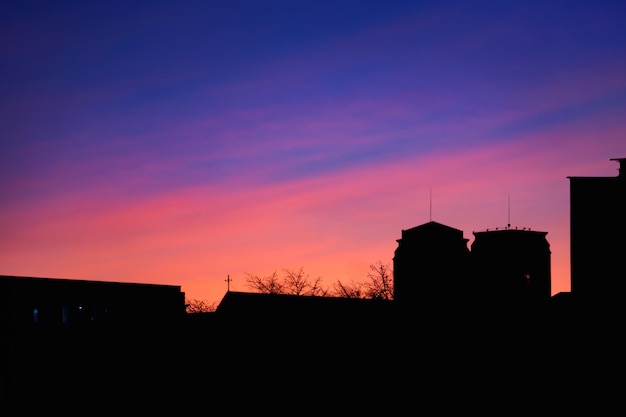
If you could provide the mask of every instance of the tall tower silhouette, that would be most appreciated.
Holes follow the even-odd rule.
[[[570,184],[570,254],[571,276],[571,292],[578,299],[596,299],[602,297],[622,296],[626,285],[626,158],[609,159],[619,162],[618,175],[614,177],[598,177],[568,176]]]

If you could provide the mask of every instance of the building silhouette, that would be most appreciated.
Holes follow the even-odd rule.
[[[402,231],[394,253],[393,264],[394,301],[406,305],[412,304],[418,306],[424,303],[432,304],[447,301],[451,296],[456,298],[466,295],[466,290],[469,284],[468,268],[470,264],[469,259],[468,239],[464,238],[462,231],[436,222],[432,221]]]
[[[547,232],[533,231],[525,228],[521,229],[507,227],[503,229],[473,232],[474,240],[471,245],[472,271],[473,281],[489,299],[498,300],[509,302],[513,300],[531,303],[547,303],[551,297],[551,255],[550,246],[546,238]]]
[[[597,303],[598,300],[623,296],[626,285],[626,158],[609,159],[619,163],[618,175],[613,177],[601,177],[569,176],[570,192],[570,249],[571,271],[571,291],[573,296],[582,302]]]
[[[149,326],[155,324],[175,323],[183,318],[185,313],[185,296],[180,286],[70,279],[11,276],[0,276],[0,331],[10,331],[28,329],[57,330],[63,329],[74,330],[90,328],[120,328],[128,326]]]
[[[550,246],[546,238],[547,232],[540,232],[523,229],[510,228],[473,232],[474,238],[470,250],[467,245],[469,240],[463,237],[463,231],[435,222],[430,222],[403,231],[393,257],[394,289],[394,301],[404,305],[443,303],[457,303],[483,305],[509,304],[514,301],[529,303],[547,303],[551,296],[551,255]]]

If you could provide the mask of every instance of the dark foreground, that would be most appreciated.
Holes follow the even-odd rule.
[[[425,315],[409,320],[343,318],[339,320],[293,317],[271,325],[265,320],[236,319],[219,321],[208,316],[150,328],[83,329],[79,331],[9,331],[2,340],[0,416],[71,415],[164,415],[265,413],[299,415],[316,413],[335,414],[427,415],[476,413],[499,415],[574,411],[601,415],[611,409],[611,414],[622,414],[624,355],[622,318],[574,320],[557,317],[451,317]]]

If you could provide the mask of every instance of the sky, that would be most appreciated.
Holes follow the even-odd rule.
[[[552,294],[570,290],[569,217],[569,176],[617,176],[618,163],[609,159],[626,157],[626,1],[272,1],[9,1],[0,7],[0,275],[10,275],[178,285],[188,299],[219,302],[227,290],[250,291],[245,276],[302,269],[312,280],[320,278],[324,285],[366,281],[370,264],[391,264],[401,231],[433,220],[462,231],[470,246],[474,232],[508,226],[544,231],[551,248]]]

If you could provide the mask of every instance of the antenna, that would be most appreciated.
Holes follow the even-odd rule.
[[[507,228],[510,228],[510,192],[508,195],[508,212],[507,216],[508,216]]]
[[[232,280],[229,275],[227,275],[227,279],[225,280],[227,283],[227,292],[231,291],[230,290],[230,283]]]
[[[429,221],[432,221],[432,187],[430,188],[429,205]]]

